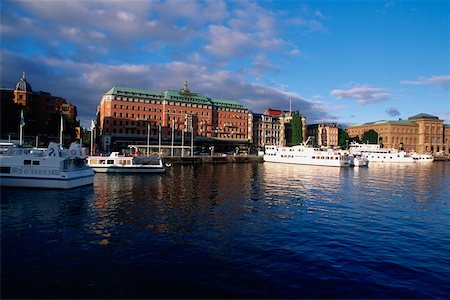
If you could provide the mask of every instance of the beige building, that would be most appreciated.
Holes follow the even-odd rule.
[[[407,120],[389,121],[384,120],[350,126],[346,130],[351,138],[358,136],[360,139],[366,131],[373,130],[377,132],[379,136],[380,142],[385,148],[390,148],[403,149],[407,151],[415,151],[421,153],[435,153],[440,152],[445,153],[449,153],[450,144],[449,125],[444,125],[442,120],[435,116],[422,113],[411,117]]]
[[[291,144],[292,136],[292,128],[291,124],[292,118],[292,113],[288,111],[277,110],[269,108],[262,114],[253,114],[252,120],[253,120],[252,140],[254,148],[264,148],[264,146],[269,145],[286,146]],[[306,131],[306,118],[301,115],[302,127],[302,133],[303,141],[305,141]]]
[[[312,124],[307,126],[307,133],[311,140],[311,143],[315,146],[323,146],[327,147],[334,146],[339,146],[338,129],[337,123],[321,123],[319,124]]]

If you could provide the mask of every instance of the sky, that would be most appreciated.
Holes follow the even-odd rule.
[[[0,5],[1,19],[0,88],[14,88],[24,72],[34,91],[45,91],[64,98],[78,108],[78,117],[83,127],[88,127],[95,114],[103,94],[114,86],[163,91],[167,89],[180,89],[186,79],[191,91],[210,97],[237,101],[255,113],[262,113],[268,108],[298,111],[307,118],[307,124],[319,122],[336,122],[344,127],[352,124],[376,121],[405,119],[419,113],[432,114],[450,124],[450,1],[195,1],[183,0],[155,1],[37,0],[17,1],[1,0]]]

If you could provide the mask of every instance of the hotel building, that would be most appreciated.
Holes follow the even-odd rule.
[[[407,151],[415,151],[421,153],[435,153],[439,152],[446,153],[450,153],[450,126],[443,123],[444,121],[435,116],[423,113],[411,117],[407,120],[389,121],[384,120],[350,126],[346,130],[351,138],[357,137],[361,138],[364,132],[372,129],[378,133],[380,141],[383,147],[390,148],[403,149]]]
[[[186,81],[181,90],[167,90],[163,92],[132,88],[114,87],[105,93],[97,109],[97,133],[100,150],[108,151],[119,150],[133,144],[145,144],[148,138],[152,144],[158,143],[161,134],[161,143],[168,145],[171,141],[173,132],[175,144],[180,145],[183,140],[189,145],[192,136],[196,146],[204,146],[213,145],[224,148],[240,146],[247,147],[251,138],[248,128],[252,128],[250,111],[237,101],[210,98],[198,93],[191,92]]]

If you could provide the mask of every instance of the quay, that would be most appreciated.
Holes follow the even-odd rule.
[[[234,163],[263,163],[263,157],[255,155],[247,155],[245,156],[206,156],[184,157],[179,156],[169,157],[164,157],[165,162],[172,164],[211,164]]]

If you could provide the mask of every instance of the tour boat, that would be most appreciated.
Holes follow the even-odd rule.
[[[161,158],[157,157],[135,157],[120,155],[119,152],[113,152],[108,156],[90,156],[88,159],[88,165],[93,168],[94,172],[105,173],[164,173],[166,170],[166,166],[163,162]]]
[[[369,163],[369,160],[361,155],[349,154],[350,164],[351,166],[358,167],[367,167]]]
[[[350,160],[347,154],[330,149],[309,147],[304,145],[300,145],[289,147],[269,146],[265,146],[265,153],[262,159],[266,162],[286,163],[293,164],[315,165],[322,166],[347,167],[350,166]]]
[[[434,159],[433,155],[429,154],[419,154],[414,152],[412,155],[411,155],[415,162],[433,162],[434,160]]]
[[[10,147],[2,149],[0,156],[0,186],[20,187],[43,188],[68,189],[93,184],[94,177],[94,173],[92,169],[86,165],[84,156],[78,143],[72,143],[69,149],[62,149],[59,143],[50,142],[47,149],[41,149]]]
[[[379,144],[367,144],[351,143],[350,148],[350,153],[356,155],[360,155],[363,157],[367,158],[369,162],[394,163],[412,163],[415,161],[412,156],[408,155],[405,151],[401,151],[394,149],[381,148]]]

